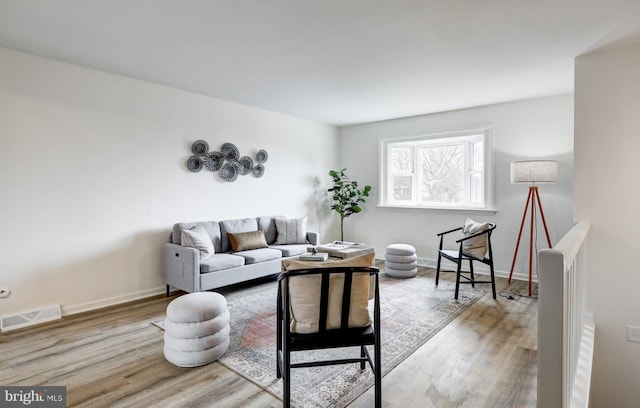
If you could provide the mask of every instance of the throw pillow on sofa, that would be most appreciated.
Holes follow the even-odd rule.
[[[212,256],[215,252],[215,250],[211,238],[204,228],[200,226],[195,226],[189,229],[183,229],[181,232],[181,240],[182,246],[197,248],[200,252],[200,260],[204,260]]]
[[[248,250],[253,249],[266,248],[268,247],[263,230],[257,230],[255,231],[246,232],[238,233],[227,233],[232,252],[236,252]]]
[[[298,244],[302,244],[306,243],[307,233],[306,227],[307,217],[296,218],[298,219],[290,219],[283,217],[275,217],[274,221],[276,226],[277,234],[275,245]]]

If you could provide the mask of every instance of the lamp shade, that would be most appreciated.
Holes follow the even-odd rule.
[[[511,183],[552,183],[557,181],[557,162],[553,160],[531,160],[527,161],[517,161],[511,162]]]

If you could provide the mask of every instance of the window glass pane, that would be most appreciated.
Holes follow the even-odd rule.
[[[412,149],[409,147],[391,147],[391,173],[413,173],[413,162]]]
[[[483,142],[480,141],[473,143],[473,162],[472,171],[483,171],[484,167],[484,153]]]
[[[470,202],[474,204],[481,204],[484,202],[483,197],[484,188],[483,187],[483,180],[482,173],[472,173],[470,179]]]
[[[419,160],[422,180],[421,187],[421,201],[429,203],[454,204],[464,203],[464,146],[461,144],[425,147],[420,149]]]
[[[392,176],[393,183],[393,200],[402,201],[411,201],[413,194],[412,190],[413,188],[413,176]]]

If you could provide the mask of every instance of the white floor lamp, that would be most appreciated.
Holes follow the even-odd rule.
[[[510,285],[516,261],[522,233],[529,208],[531,212],[529,253],[529,285],[528,287],[529,297],[532,293],[532,275],[534,232],[536,227],[535,212],[536,202],[542,219],[549,249],[552,246],[538,190],[536,183],[552,183],[557,181],[557,162],[550,160],[530,160],[528,161],[515,161],[511,163],[511,183],[530,183],[528,195],[524,210],[515,250],[508,282]]]

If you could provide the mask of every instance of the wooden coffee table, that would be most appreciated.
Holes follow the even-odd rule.
[[[354,244],[350,246],[346,247],[342,245],[337,245],[332,243],[318,245],[315,249],[319,252],[325,252],[329,254],[329,257],[344,259],[346,259],[374,252],[374,247],[370,245],[364,244]],[[308,248],[308,252],[312,252],[312,248]]]
[[[375,253],[371,251],[368,253],[355,256],[348,258],[328,257],[328,259],[324,261],[308,261],[300,260],[299,257],[295,258],[286,259],[282,261],[282,265],[283,271],[290,269],[321,268],[328,268],[336,266],[374,266],[375,260]]]

